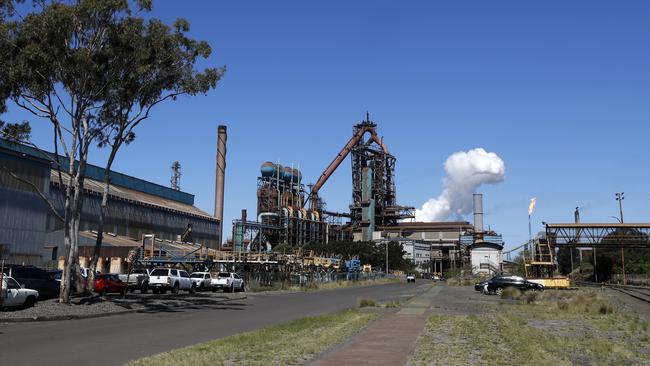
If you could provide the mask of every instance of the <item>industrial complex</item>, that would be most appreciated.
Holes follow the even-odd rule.
[[[197,263],[224,257],[220,252],[245,253],[270,253],[279,244],[297,247],[305,244],[351,241],[399,242],[406,252],[405,256],[422,272],[443,272],[452,267],[474,268],[474,272],[498,272],[503,241],[499,235],[482,231],[482,194],[475,195],[474,222],[414,222],[414,206],[398,204],[395,176],[397,158],[389,152],[388,144],[378,134],[378,127],[366,113],[366,118],[353,126],[352,135],[314,184],[306,184],[300,169],[275,162],[262,163],[257,181],[257,208],[253,217],[245,207],[240,218],[233,220],[232,229],[223,227],[224,190],[226,177],[227,127],[219,125],[217,135],[214,214],[209,214],[194,206],[194,195],[178,190],[180,163],[174,162],[171,188],[116,172],[110,172],[111,188],[100,265],[107,269],[122,270],[129,250],[135,247],[149,248],[144,244],[147,240],[155,246],[140,252],[157,265],[169,260],[175,263]],[[11,262],[54,266],[63,252],[62,226],[36,188],[47,196],[56,210],[62,211],[61,180],[69,179],[51,166],[51,154],[29,146],[2,141],[0,145],[0,160],[2,164],[0,193],[3,230],[0,239],[3,256]],[[82,219],[80,253],[83,263],[90,256],[96,239],[101,198],[103,169],[90,164],[86,183]],[[347,212],[331,212],[319,192],[334,172],[349,155],[351,161],[352,201]]]
[[[335,253],[304,253],[301,249],[305,244],[360,241],[381,243],[398,242],[404,251],[404,258],[411,261],[417,271],[441,275],[454,268],[477,275],[489,275],[508,271],[514,264],[509,258],[512,251],[523,250],[525,274],[537,277],[554,277],[557,262],[553,248],[576,245],[591,238],[593,242],[579,245],[584,248],[595,246],[605,237],[611,238],[623,224],[567,224],[546,224],[546,234],[503,254],[504,242],[501,235],[483,226],[483,194],[473,194],[473,221],[415,222],[413,206],[398,204],[395,174],[397,158],[389,152],[388,144],[378,134],[378,125],[367,117],[352,127],[352,135],[314,184],[308,183],[299,169],[276,162],[262,162],[257,180],[255,215],[249,215],[249,208],[242,208],[240,217],[234,220],[231,228],[224,228],[223,211],[225,198],[227,129],[223,124],[217,130],[214,213],[210,214],[194,206],[194,195],[179,190],[180,162],[172,164],[172,178],[168,187],[116,172],[110,172],[109,204],[98,269],[104,272],[124,272],[129,251],[138,249],[140,264],[149,267],[160,265],[181,265],[193,268],[224,269],[235,266],[261,264],[284,268],[335,271],[346,266],[344,261],[356,258],[343,258]],[[0,148],[0,256],[9,263],[33,264],[52,268],[61,267],[64,251],[63,225],[53,211],[63,212],[63,188],[69,177],[52,166],[53,154],[33,147],[1,140]],[[80,233],[80,262],[83,267],[92,255],[96,241],[103,183],[103,168],[88,165]],[[352,202],[346,212],[329,211],[324,198],[319,195],[320,190],[348,156],[351,160]],[[645,232],[646,226],[625,224],[625,229]],[[284,253],[274,253],[277,245],[282,245]]]

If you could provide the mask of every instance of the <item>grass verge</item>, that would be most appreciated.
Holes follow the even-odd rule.
[[[348,310],[339,313],[298,319],[290,322],[232,336],[167,352],[130,362],[129,366],[160,365],[293,365],[301,364],[336,344],[350,337],[371,321],[377,318],[377,314],[364,313],[354,310]]]
[[[470,315],[432,316],[418,342],[418,346],[410,361],[410,365],[494,365],[571,365],[575,364],[634,365],[646,363],[650,352],[650,338],[648,334],[648,323],[631,314],[618,311],[600,294],[589,291],[548,291],[542,294],[510,294],[518,301],[499,304],[486,314]]]

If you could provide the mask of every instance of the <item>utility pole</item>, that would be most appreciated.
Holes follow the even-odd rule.
[[[624,198],[624,192],[617,192],[616,194],[615,192],[616,201],[618,201],[619,207],[620,220],[619,220],[621,224],[624,223],[623,216],[622,202]],[[626,285],[625,267],[624,256],[624,248],[625,247],[621,246],[621,259],[622,269],[623,281],[623,285]],[[626,234],[625,230],[622,234]]]

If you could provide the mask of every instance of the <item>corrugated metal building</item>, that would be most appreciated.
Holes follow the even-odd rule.
[[[0,255],[10,262],[38,264],[53,260],[63,254],[63,235],[62,224],[51,212],[45,202],[31,185],[20,181],[15,176],[30,182],[45,194],[60,213],[63,209],[64,197],[58,175],[45,154],[28,146],[10,143],[0,139]],[[194,206],[194,195],[116,172],[111,172],[111,185],[105,231],[117,235],[139,240],[143,234],[154,234],[157,238],[175,240],[184,232],[188,225],[192,225],[192,241],[217,249],[220,241],[218,237],[219,220]],[[103,168],[88,165],[80,230],[89,232],[97,229],[101,199]],[[64,184],[70,178],[63,174]]]

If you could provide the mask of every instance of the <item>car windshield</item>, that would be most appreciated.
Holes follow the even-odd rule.
[[[155,269],[151,272],[151,276],[168,276],[169,270],[167,269]]]
[[[218,277],[224,278],[228,278],[231,277],[230,273],[220,273],[219,272]]]
[[[202,278],[200,279],[204,278],[204,274],[200,273],[193,273],[189,276],[192,278]]]
[[[5,278],[6,282],[6,288],[9,289],[19,289],[20,287],[19,283],[14,279],[9,277],[10,278]]]

